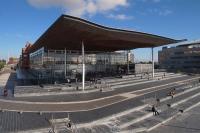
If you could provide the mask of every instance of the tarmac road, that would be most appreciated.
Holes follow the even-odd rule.
[[[146,98],[151,97],[155,97],[155,93],[157,97],[157,98],[162,97],[166,97],[167,93],[171,90],[172,86],[179,86],[181,85],[174,81],[169,86],[169,83],[165,84],[163,82],[162,86],[158,86],[148,87],[149,90],[144,90],[143,92],[137,93],[132,92],[126,93],[117,93],[115,96],[114,94],[111,96],[93,100],[85,101],[62,102],[37,102],[19,101],[3,99],[0,100],[0,108],[6,110],[18,111],[31,112],[40,112],[38,111],[47,112],[73,112],[90,111],[99,109],[103,108],[104,109],[108,107],[108,108],[112,108],[118,107],[121,105],[125,105],[132,103],[136,104],[133,107],[132,104],[131,104],[131,108],[140,105],[142,100],[144,99],[144,94]],[[121,107],[124,109],[126,108]],[[185,79],[184,82],[186,82]]]

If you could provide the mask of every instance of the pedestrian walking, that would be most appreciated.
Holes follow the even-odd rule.
[[[153,104],[152,109],[153,115],[155,115],[155,106]]]
[[[70,130],[72,127],[71,121],[69,121],[67,125],[67,126]]]
[[[170,93],[170,94],[173,100],[175,93],[175,87]]]
[[[5,87],[4,90],[4,94],[3,94],[5,97],[8,96],[8,91]]]
[[[156,115],[154,116],[159,115],[159,113],[154,105],[153,104],[152,108],[153,115]]]
[[[173,100],[175,93],[175,88],[169,92],[168,95],[169,97],[170,95]]]

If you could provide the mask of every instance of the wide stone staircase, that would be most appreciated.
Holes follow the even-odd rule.
[[[187,85],[181,88],[176,88],[176,93],[174,97],[175,98],[172,98],[166,94],[163,94],[158,101],[158,97],[149,97],[145,99],[141,100],[143,101],[143,105],[115,114],[112,115],[105,118],[88,123],[77,124],[75,130],[74,128],[74,132],[83,133],[117,133],[115,132],[126,133],[147,132],[152,130],[160,126],[161,124],[166,122],[172,119],[178,115],[184,115],[184,111],[185,112],[196,106],[200,104],[200,85],[199,83],[197,84]],[[156,105],[157,108],[160,114],[161,115],[154,116],[151,110],[152,105]],[[59,132],[65,132],[61,130],[60,130]]]
[[[147,83],[160,81],[167,80],[175,78],[187,76],[188,75],[182,74],[171,73],[163,72],[157,72],[159,73],[155,73],[155,77],[153,79],[151,74],[147,74],[127,75],[123,76],[120,78],[105,78],[101,79],[101,83],[99,84],[91,84],[88,82],[86,82],[85,87],[85,89],[87,93],[98,91],[99,91],[101,88],[102,92],[113,91],[118,88],[127,87],[135,85]],[[83,93],[82,89],[82,85],[81,83],[77,84],[73,83],[71,84],[65,84],[47,85],[43,85],[43,87],[41,87],[37,85],[33,86],[16,86],[15,89],[14,96],[17,97],[35,96],[50,95],[68,94],[79,93]],[[77,85],[79,86],[77,91]]]
[[[113,88],[118,88],[126,86],[130,86],[134,85],[139,84],[150,82],[152,82],[160,80],[165,80],[173,78],[183,77],[187,75],[182,74],[168,73],[158,72],[160,73],[155,73],[155,75],[153,79],[151,74],[147,75],[140,74],[136,75],[124,76],[120,79],[106,79],[105,82],[111,86]]]

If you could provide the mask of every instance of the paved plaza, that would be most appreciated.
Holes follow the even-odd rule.
[[[52,117],[55,122],[55,125],[58,132],[72,132],[72,129],[66,129],[63,124],[65,119],[69,117],[73,124],[73,131],[82,133],[95,132],[99,133],[100,132],[140,132],[153,131],[164,121],[179,113],[179,110],[184,110],[194,105],[197,106],[200,100],[199,76],[191,76],[183,74],[166,74],[165,78],[162,77],[162,73],[158,73],[154,80],[149,80],[139,76],[127,77],[120,79],[106,79],[112,86],[114,88],[109,91],[86,91],[82,93],[75,91],[68,91],[71,93],[48,95],[28,96],[14,97],[10,95],[7,97],[0,97],[0,117],[1,119],[0,124],[1,126],[0,131],[7,132],[48,132],[52,127],[51,123]],[[9,90],[14,90],[17,77],[15,73],[0,76],[4,81],[4,86],[8,87]],[[153,104],[156,104],[161,112],[159,117],[155,118],[150,110]],[[171,99],[167,94],[174,88],[176,88],[176,95],[174,99]],[[156,100],[159,99],[159,104]],[[171,107],[166,106],[171,104]],[[8,82],[5,82],[6,78]]]
[[[200,131],[200,122],[199,124],[200,119],[199,114],[200,110],[200,106],[197,106],[197,107],[183,114],[181,114],[175,118],[168,122],[164,124],[162,124],[159,128],[155,128],[157,129],[151,131],[150,133],[178,133],[176,132],[181,133],[199,133]]]

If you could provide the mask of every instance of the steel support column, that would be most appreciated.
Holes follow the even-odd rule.
[[[152,46],[151,50],[152,48],[152,78],[154,78],[154,48]]]
[[[83,92],[85,89],[85,52],[84,47],[84,43],[82,40],[82,86]]]
[[[127,74],[129,74],[130,70],[129,63],[130,59],[129,61],[130,51],[131,50],[127,50]]]
[[[64,67],[65,66],[64,70],[65,68],[64,72],[65,74],[65,78],[66,80],[67,69],[66,71],[67,66],[66,55],[67,55],[66,52],[66,47],[65,50],[65,58],[63,59],[65,59],[64,63],[65,63]]]

